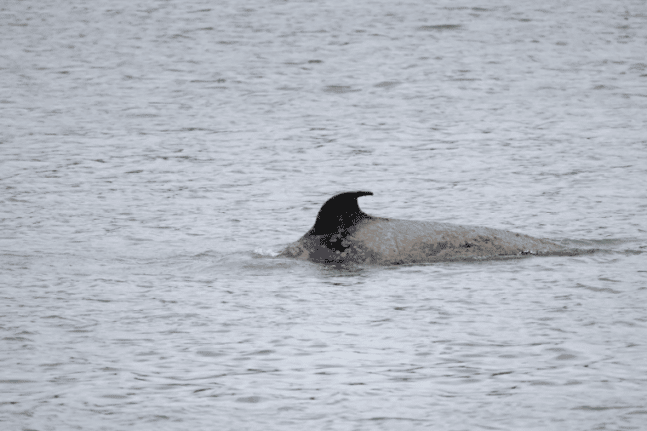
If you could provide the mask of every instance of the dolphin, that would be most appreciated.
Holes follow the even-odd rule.
[[[483,227],[434,222],[405,220],[377,217],[366,214],[358,207],[358,197],[374,195],[366,190],[338,194],[329,199],[320,209],[313,227],[297,241],[287,246],[280,256],[325,263],[344,264],[366,264],[389,265],[425,263],[444,261],[492,259],[528,255],[569,254],[565,248],[551,241],[513,232]]]

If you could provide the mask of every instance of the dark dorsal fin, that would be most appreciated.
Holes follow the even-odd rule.
[[[307,233],[311,235],[326,235],[335,233],[346,229],[352,226],[362,219],[370,218],[372,217],[365,213],[358,206],[357,199],[362,196],[373,195],[373,192],[361,191],[355,192],[345,192],[334,196],[327,201],[322,207],[318,213],[314,227]]]

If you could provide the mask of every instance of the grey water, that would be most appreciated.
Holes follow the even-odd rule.
[[[645,430],[647,421],[647,6],[643,0],[570,2],[554,1],[285,1],[23,0],[0,4],[0,428],[4,430],[393,430]],[[340,268],[278,257],[279,251],[310,229],[321,205],[336,192],[367,189],[376,195],[360,199],[361,209],[374,216],[468,224],[510,230],[597,252],[575,256],[530,257],[510,260]]]

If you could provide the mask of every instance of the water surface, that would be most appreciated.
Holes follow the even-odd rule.
[[[575,6],[556,2],[461,2],[153,1],[25,1],[5,3],[0,14],[0,420],[11,430],[105,429],[340,430],[442,429],[447,430],[642,429],[647,413],[646,206],[647,10],[643,1],[593,1]],[[599,252],[580,256],[533,257],[501,261],[436,263],[410,266],[338,268],[274,257],[311,227],[320,206],[335,192],[368,189],[376,194],[359,201],[363,210],[375,216],[469,224],[510,230]]]

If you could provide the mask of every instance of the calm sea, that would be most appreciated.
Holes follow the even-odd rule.
[[[647,6],[643,0],[611,1],[290,1],[22,0],[0,5],[0,427],[4,430],[529,430],[646,430],[647,415]],[[598,251],[580,256],[343,269],[275,257],[313,225],[319,207],[336,192],[368,189],[376,194],[359,200],[363,211],[376,216],[470,224],[510,230]]]

